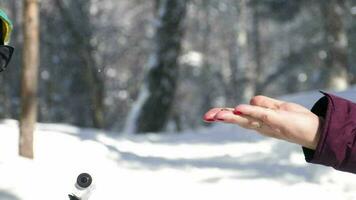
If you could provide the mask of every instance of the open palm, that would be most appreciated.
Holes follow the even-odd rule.
[[[319,138],[319,132],[322,120],[316,115],[303,106],[294,103],[286,102],[264,96],[257,96],[252,98],[249,105],[246,104],[240,105],[234,108],[214,108],[208,111],[204,116],[204,120],[208,122],[214,122],[218,121],[228,123],[236,124],[244,128],[252,129],[264,135],[280,139],[299,144],[308,148],[315,149]]]

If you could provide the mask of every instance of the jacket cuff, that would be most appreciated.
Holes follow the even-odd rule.
[[[315,155],[316,152],[321,152],[321,149],[320,149],[322,145],[321,142],[324,135],[328,133],[326,133],[327,127],[327,123],[330,119],[329,114],[327,117],[328,105],[329,100],[327,94],[323,92],[320,92],[325,95],[325,96],[319,99],[314,105],[311,110],[311,112],[312,112],[318,116],[324,118],[324,125],[319,129],[321,130],[319,139],[316,150],[314,150],[304,147],[302,147],[306,162],[315,163],[318,158],[317,156],[320,156],[320,154]]]
[[[310,163],[319,164],[332,167],[338,170],[347,171],[355,171],[355,169],[351,169],[347,158],[350,153],[348,149],[348,143],[352,137],[350,137],[351,131],[345,129],[345,124],[349,124],[352,123],[349,118],[350,108],[350,102],[346,100],[333,95],[322,92],[325,96],[318,100],[312,108],[311,111],[315,114],[325,119],[324,122],[323,127],[321,127],[320,138],[317,145],[316,150],[309,149],[303,146],[303,152],[305,156],[305,160]]]

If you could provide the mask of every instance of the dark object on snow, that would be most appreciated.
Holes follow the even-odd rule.
[[[68,196],[69,196],[70,200],[86,200],[89,198],[91,190],[93,189],[93,185],[92,184],[93,180],[90,174],[86,173],[81,173],[77,178],[77,180],[75,186],[76,191]]]
[[[68,195],[70,199],[71,200],[81,200],[79,198],[74,195]]]
[[[324,123],[324,127],[322,127],[320,138],[315,151],[307,148],[303,147],[303,151],[307,162],[329,166],[341,171],[356,173],[356,104],[350,101],[327,93],[323,93],[325,96],[320,99],[313,107],[311,111],[315,114],[325,119]]]
[[[87,173],[83,173],[81,174],[77,177],[77,181],[76,184],[82,188],[87,188],[91,185],[92,181],[92,177]]]

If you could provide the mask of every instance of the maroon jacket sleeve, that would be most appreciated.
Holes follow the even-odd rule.
[[[348,100],[326,93],[322,93],[326,95],[316,102],[311,111],[325,120],[322,128],[320,138],[315,151],[307,148],[303,147],[303,151],[307,162],[329,166],[330,166],[338,170],[354,173],[356,173],[356,104]]]

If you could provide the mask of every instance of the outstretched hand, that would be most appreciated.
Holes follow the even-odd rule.
[[[204,120],[207,122],[222,122],[236,124],[244,128],[254,130],[266,136],[272,137],[301,145],[311,149],[316,149],[320,133],[319,133],[322,126],[323,120],[303,106],[294,103],[286,102],[264,96],[255,96],[250,100],[250,105],[246,104],[240,105],[234,108],[214,108],[208,111],[204,116]]]

